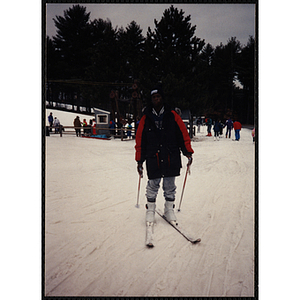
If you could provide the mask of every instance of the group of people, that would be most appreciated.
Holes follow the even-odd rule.
[[[113,137],[116,133],[116,126],[117,128],[121,128],[123,127],[127,129],[126,132],[127,138],[130,139],[132,138],[132,131],[133,127],[132,125],[132,121],[130,118],[126,124],[126,120],[124,120],[122,119],[118,124],[113,120],[112,119],[109,123],[109,127],[110,133]],[[137,117],[137,127],[138,125],[139,120]]]
[[[52,128],[56,129],[55,130],[55,134],[58,133],[59,133],[59,126],[61,125],[59,119],[56,117],[53,118],[53,115],[51,111],[50,114],[48,117],[49,126],[50,128],[49,127],[49,132],[52,132]]]
[[[242,126],[240,122],[238,121],[232,121],[230,117],[228,120],[226,120],[225,124],[220,121],[221,120],[216,120],[213,124],[213,122],[211,118],[205,118],[205,123],[207,127],[207,136],[212,136],[211,130],[213,129],[214,133],[214,140],[219,140],[221,135],[223,134],[223,129],[226,128],[226,138],[231,138],[231,132],[234,128],[235,134],[235,140],[238,141],[240,140],[240,133]],[[198,120],[197,123],[198,125]]]
[[[81,136],[81,128],[78,127],[83,127],[84,135],[87,135],[94,134],[93,129],[95,132],[95,128],[96,124],[95,119],[91,119],[88,126],[86,119],[83,119],[83,122],[81,122],[79,116],[78,116],[74,119],[73,123],[76,133],[76,137]],[[60,124],[61,126],[59,119],[56,117],[53,118],[53,114],[51,111],[48,117],[49,127],[49,132],[52,132],[52,128],[56,129],[55,130],[55,134],[59,132]]]
[[[95,119],[90,119],[89,124],[89,126],[85,118],[84,120],[83,118],[83,122],[81,122],[79,116],[78,116],[74,119],[73,123],[76,132],[76,136],[79,137],[81,136],[81,127],[83,127],[84,135],[89,135],[96,134],[96,129],[95,131],[96,123]]]
[[[234,129],[235,133],[235,140],[238,141],[240,140],[240,133],[242,126],[240,122],[238,121],[233,121],[229,118],[225,123],[224,128],[226,127],[226,138],[231,138],[231,130]]]

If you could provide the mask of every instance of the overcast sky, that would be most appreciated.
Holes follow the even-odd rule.
[[[205,39],[205,42],[216,46],[221,43],[226,44],[229,38],[235,37],[245,46],[250,36],[255,36],[255,4],[174,4],[179,10],[181,9],[185,12],[184,17],[191,15],[191,24],[196,26],[196,30],[195,34],[198,38]],[[125,29],[130,22],[134,20],[141,27],[143,36],[145,36],[148,28],[154,29],[154,19],[160,21],[163,14],[164,10],[169,8],[171,4],[84,4],[80,4],[87,8],[87,12],[90,12],[90,20],[99,19],[105,20],[109,19],[112,23],[113,28],[120,28],[121,26]],[[53,19],[56,16],[63,16],[64,11],[73,6],[73,4],[62,4],[57,3],[53,4],[47,4],[46,11],[46,34],[51,37],[56,34],[56,29]]]

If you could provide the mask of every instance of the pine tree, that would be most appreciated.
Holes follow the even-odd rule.
[[[242,109],[245,122],[249,124],[250,123],[254,124],[254,111],[255,77],[255,39],[250,35],[247,45],[242,49],[237,70],[238,72],[238,80],[242,83],[243,87],[244,96],[245,102]]]
[[[234,110],[234,91],[235,87],[234,82],[237,77],[237,72],[239,55],[241,51],[241,44],[235,37],[231,37],[228,41],[226,45],[221,44],[215,48],[214,54],[212,62],[214,83],[214,87],[217,93],[214,105],[216,109],[224,111],[230,110]]]
[[[57,33],[53,39],[55,47],[60,56],[60,60],[65,64],[64,77],[67,79],[73,78],[82,79],[85,71],[85,67],[89,64],[89,56],[87,55],[87,51],[91,45],[89,19],[90,13],[86,13],[86,8],[79,5],[73,5],[73,7],[64,11],[64,16],[56,16],[54,19],[55,26],[57,27]]]
[[[138,24],[133,20],[125,29],[121,28],[118,33],[118,39],[119,47],[121,54],[123,70],[130,79],[136,79],[140,77],[140,73],[141,65],[143,59],[142,58],[144,51],[144,43],[145,39],[142,34],[142,30]]]
[[[184,17],[184,10],[179,10],[172,5],[170,8],[165,10],[160,21],[154,20],[155,27],[153,31],[149,28],[147,34],[145,49],[146,55],[146,59],[148,59],[148,65],[152,64],[151,69],[152,73],[150,76],[152,80],[161,81],[164,85],[166,92],[166,97],[175,105],[179,105],[183,108],[188,107],[195,97],[193,94],[193,81],[197,58],[204,45],[204,41],[194,36],[196,27],[191,25],[191,15]]]

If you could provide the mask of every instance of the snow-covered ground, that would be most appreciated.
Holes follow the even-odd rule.
[[[72,135],[46,137],[45,202],[45,292],[47,296],[247,296],[254,296],[255,283],[254,278],[254,234],[255,216],[254,193],[255,167],[254,147],[250,129],[242,129],[240,142],[224,138],[214,142],[213,137],[206,137],[206,127],[201,127],[201,132],[197,134],[192,144],[195,153],[190,175],[188,177],[180,212],[176,212],[178,220],[191,234],[202,239],[200,244],[191,244],[161,218],[157,215],[154,230],[154,241],[155,247],[150,249],[145,246],[145,200],[146,173],[142,180],[140,198],[140,208],[136,209],[138,178],[134,156],[134,140],[101,140],[78,138]],[[183,157],[183,168],[180,177],[176,178],[177,192],[177,208],[179,203],[186,167],[187,158]],[[156,205],[163,210],[164,199],[160,191]]]

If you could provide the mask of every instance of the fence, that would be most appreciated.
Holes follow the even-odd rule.
[[[58,125],[60,126],[55,126],[49,127],[51,126],[46,126],[46,136],[50,136],[50,134],[54,134],[56,133],[60,135],[60,137],[63,137],[63,134],[76,134],[76,129],[81,131],[80,132],[80,136],[81,134],[82,130],[84,135],[85,133],[87,136],[92,136],[91,131],[93,128],[89,126],[85,127],[80,127],[68,126]],[[129,129],[131,130],[121,127],[123,128],[108,129],[110,128],[96,128],[97,131],[102,130],[107,132],[108,131],[110,132],[110,136],[112,136],[115,138],[121,138],[122,142],[126,137],[127,131],[131,131],[131,135],[133,139],[135,136],[135,129]],[[64,129],[73,129],[67,131]],[[51,131],[51,129],[53,130],[55,131]],[[114,134],[111,133],[114,132]]]

